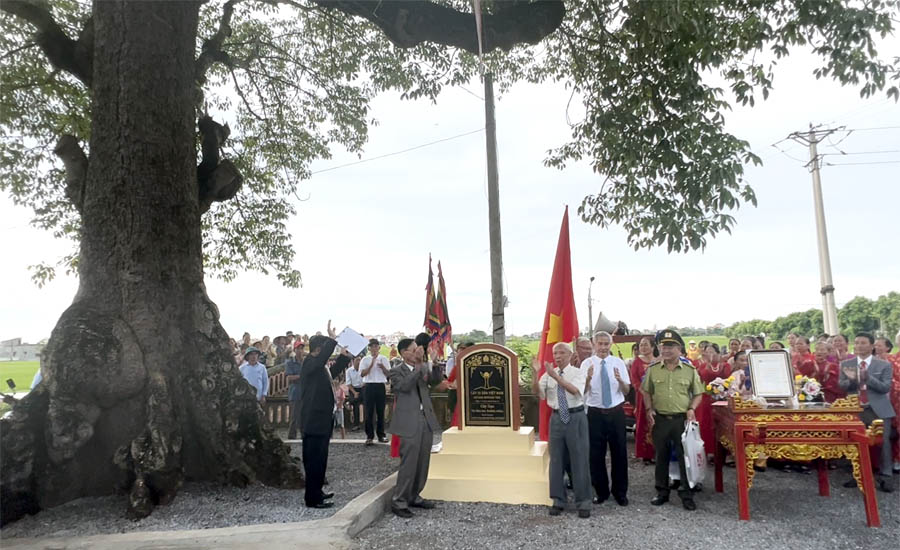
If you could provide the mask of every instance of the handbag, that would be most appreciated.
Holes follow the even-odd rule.
[[[694,421],[686,423],[685,429],[681,437],[683,448],[687,478],[690,488],[694,488],[698,484],[702,483],[705,477],[707,461],[703,441],[700,434],[699,422]]]

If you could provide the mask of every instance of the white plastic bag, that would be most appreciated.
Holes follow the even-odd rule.
[[[686,474],[688,479],[689,487],[693,488],[698,484],[702,483],[705,476],[707,461],[703,442],[700,434],[699,423],[695,421],[687,422],[681,438],[682,442],[686,469]]]

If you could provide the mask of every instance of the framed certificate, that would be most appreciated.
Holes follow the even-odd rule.
[[[759,350],[748,352],[752,394],[755,397],[761,397],[767,399],[785,399],[794,397],[794,376],[789,353],[785,350]]]

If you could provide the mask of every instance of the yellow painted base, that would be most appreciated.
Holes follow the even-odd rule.
[[[431,456],[428,480],[422,494],[423,498],[448,501],[508,503],[520,504],[550,505],[548,476],[549,456],[547,443],[535,441],[534,427],[523,427],[517,433],[508,428],[484,427],[467,427],[463,430],[452,427],[442,434],[442,451]]]

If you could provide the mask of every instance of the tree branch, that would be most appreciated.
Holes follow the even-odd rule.
[[[474,15],[428,1],[383,0],[378,2],[333,0],[313,0],[324,9],[335,9],[348,14],[362,17],[379,27],[394,44],[400,47],[409,48],[424,42],[430,42],[457,47],[472,53],[478,53],[478,42]],[[539,0],[532,2],[520,2],[496,3],[495,13],[485,13],[483,17],[484,53],[497,49],[508,50],[521,43],[536,44],[557,29],[565,16],[566,9],[562,0]]]
[[[213,202],[220,202],[228,200],[234,197],[240,188],[243,178],[236,166],[228,159],[220,161],[219,149],[227,138],[230,132],[228,125],[221,125],[212,120],[209,116],[203,116],[199,121],[198,125],[202,138],[202,160],[197,169],[198,189],[198,195],[201,214],[209,210]]]
[[[75,207],[77,211],[81,214],[84,198],[85,183],[88,164],[88,158],[80,146],[77,139],[73,135],[66,134],[59,139],[53,151],[63,162],[65,169],[66,185],[65,194]]]
[[[23,19],[36,27],[35,40],[55,69],[66,71],[90,88],[92,77],[93,42],[93,22],[89,17],[77,40],[71,39],[53,18],[46,3],[39,0],[4,0],[0,5],[0,10]]]
[[[201,52],[196,61],[196,81],[201,88],[206,82],[206,73],[215,62],[220,62],[227,65],[231,62],[228,55],[222,48],[226,39],[231,36],[232,30],[230,25],[235,5],[242,0],[229,0],[224,4],[222,14],[217,31],[210,37],[205,40],[201,47]]]

